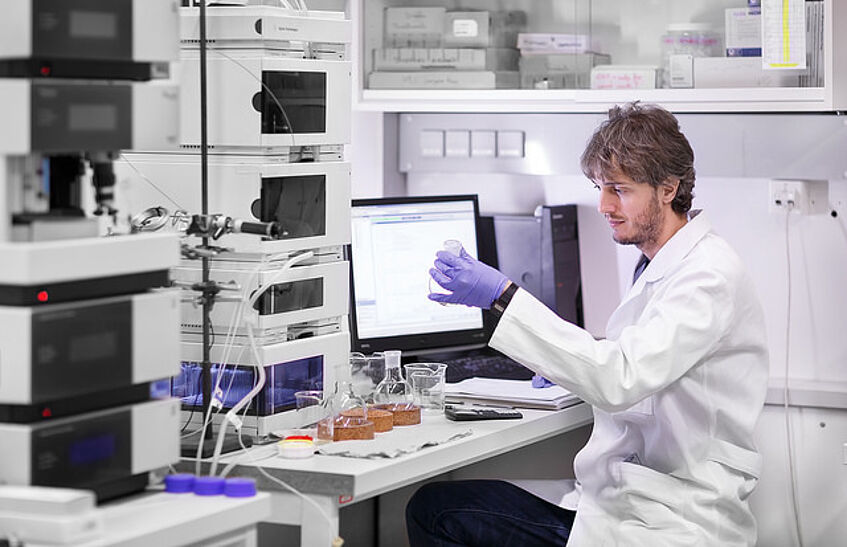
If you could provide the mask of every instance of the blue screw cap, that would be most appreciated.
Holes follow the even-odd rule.
[[[194,493],[199,496],[214,496],[224,494],[225,479],[220,477],[205,476],[207,477],[196,477],[194,484]]]
[[[182,474],[175,474],[167,475],[164,480],[165,486],[165,491],[169,493],[189,493],[193,492],[195,479],[195,475],[184,473]]]
[[[227,480],[224,489],[224,495],[228,497],[238,498],[253,497],[257,493],[255,480],[246,478],[233,478]]]

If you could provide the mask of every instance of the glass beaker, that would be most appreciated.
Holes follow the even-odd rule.
[[[379,383],[385,377],[385,359],[382,352],[376,352],[369,356],[362,354],[364,353],[352,352],[349,359],[350,367],[352,391],[358,396],[362,398],[368,403],[372,403],[374,392]]]
[[[362,413],[362,417],[367,418],[367,405],[365,399],[354,392],[352,383],[346,382],[336,382],[336,390],[331,404],[332,408],[332,413],[337,417],[348,411],[361,409]]]
[[[333,436],[333,430],[334,416],[332,411],[330,399],[324,398],[324,391],[312,390],[306,391],[299,391],[294,394],[297,412],[310,412],[310,418],[313,417],[317,420],[307,427],[316,429],[314,437],[318,439],[328,440],[332,440]]]
[[[414,363],[405,365],[407,377],[411,383],[413,395],[415,403],[419,405],[424,412],[443,412],[445,404],[445,378],[447,365],[440,363]]]
[[[404,379],[400,365],[401,359],[401,352],[396,350],[384,352],[385,372],[384,377],[377,386],[374,392],[374,402],[380,404],[400,403],[401,404],[411,404],[413,400],[411,385]]]
[[[332,434],[332,440],[372,439],[375,429],[374,425],[369,419],[368,415],[369,409],[364,399],[360,397],[353,392],[352,384],[348,382],[336,382],[336,390],[331,400],[333,429]]]

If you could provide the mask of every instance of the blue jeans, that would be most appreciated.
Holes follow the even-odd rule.
[[[406,519],[408,536],[412,547],[435,546],[470,546],[488,547],[497,545],[508,546],[561,546],[566,544],[576,513],[552,504],[510,483],[496,480],[471,480],[431,483],[423,486],[414,494],[406,508]]]

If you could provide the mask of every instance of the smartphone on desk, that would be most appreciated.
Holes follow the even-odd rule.
[[[501,419],[519,419],[523,417],[522,413],[516,410],[511,408],[487,406],[467,405],[445,405],[445,415],[449,420],[458,421],[492,420]]]

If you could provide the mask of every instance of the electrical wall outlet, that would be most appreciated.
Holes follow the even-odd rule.
[[[801,180],[775,179],[770,181],[769,202],[769,211],[774,212],[782,212],[789,211],[801,214],[823,214],[829,212],[829,185],[827,180]]]

